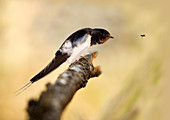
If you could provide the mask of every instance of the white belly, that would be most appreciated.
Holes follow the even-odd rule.
[[[71,55],[68,59],[67,62],[72,63],[76,60],[78,60],[83,53],[90,47],[91,41],[91,37],[92,36],[88,35],[85,41],[86,42],[81,43],[77,43],[79,44],[71,50],[73,50]]]

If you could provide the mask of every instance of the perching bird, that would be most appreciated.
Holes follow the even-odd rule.
[[[103,29],[95,28],[97,29],[85,28],[77,31],[70,35],[64,42],[59,49],[55,54],[55,56],[51,62],[41,71],[31,79],[29,83],[28,83],[20,89],[17,92],[16,90],[16,95],[20,94],[23,91],[29,87],[30,85],[39,80],[58,67],[63,63],[67,61],[67,62],[72,63],[76,60],[78,60],[83,53],[91,46],[99,44],[102,44],[108,40],[109,38],[113,38],[107,30]]]

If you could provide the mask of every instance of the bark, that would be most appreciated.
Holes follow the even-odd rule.
[[[53,85],[49,83],[45,86],[47,87],[46,91],[42,92],[38,100],[33,100],[35,99],[30,100],[28,104],[27,110],[29,118],[29,120],[60,120],[62,113],[65,108],[71,100],[73,97],[76,91],[83,87],[85,87],[88,81],[91,77],[96,77],[100,75],[101,73],[99,67],[94,67],[92,63],[93,59],[96,57],[97,53],[95,52],[91,53],[90,53],[81,58],[77,61],[71,64],[67,70],[61,74]]]

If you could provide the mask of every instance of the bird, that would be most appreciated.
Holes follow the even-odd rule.
[[[57,51],[55,54],[54,58],[52,60],[48,65],[32,78],[30,79],[29,83],[28,83],[14,93],[17,95],[18,95],[28,88],[29,87],[35,82],[39,80],[51,72],[65,62],[72,63],[79,59],[84,52],[91,47],[91,46],[105,43],[108,39],[113,38],[114,38],[107,30],[100,28],[93,28],[95,29],[89,28],[82,28],[84,29],[80,29],[73,33],[65,40],[61,46]]]

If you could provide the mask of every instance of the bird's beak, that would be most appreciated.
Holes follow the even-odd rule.
[[[112,36],[110,36],[110,38],[115,38]]]

